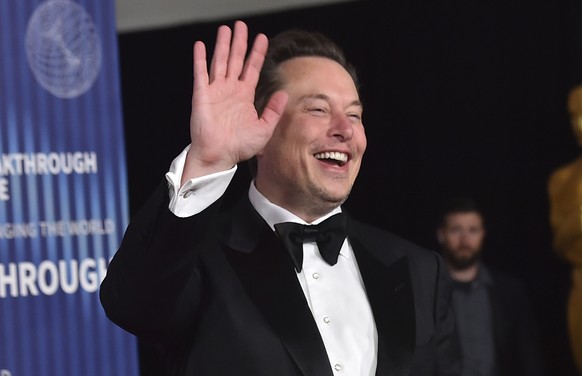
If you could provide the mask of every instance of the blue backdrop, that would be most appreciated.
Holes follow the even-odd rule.
[[[0,376],[88,376],[137,375],[137,346],[134,338],[108,321],[99,303],[98,288],[128,222],[128,210],[125,155],[122,121],[114,6],[114,0],[0,0]]]

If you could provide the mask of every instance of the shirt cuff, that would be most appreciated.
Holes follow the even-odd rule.
[[[182,218],[192,216],[199,213],[208,207],[222,196],[226,190],[236,171],[237,167],[236,165],[229,170],[219,172],[189,180],[180,188],[180,184],[187,153],[190,147],[190,144],[172,161],[169,171],[165,174],[168,184],[170,201],[169,206],[170,211],[175,215]]]

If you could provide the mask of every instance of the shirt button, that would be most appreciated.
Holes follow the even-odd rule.
[[[339,364],[335,364],[334,367],[335,370],[339,372],[340,371],[342,371],[343,367]]]
[[[316,280],[320,278],[320,274],[316,272],[317,273],[313,273],[312,276],[312,278]]]
[[[328,317],[324,317],[323,319],[324,323],[328,324],[329,322],[330,324],[331,319]]]
[[[190,197],[193,193],[193,191],[192,190],[188,190],[183,193],[183,197],[186,198]]]

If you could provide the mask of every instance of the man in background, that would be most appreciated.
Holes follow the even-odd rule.
[[[455,198],[446,203],[440,215],[440,220],[436,233],[445,263],[454,282],[452,298],[453,310],[463,356],[463,376],[492,376],[496,375],[533,376],[544,374],[542,356],[538,331],[524,284],[517,278],[498,271],[484,264],[482,259],[483,243],[486,232],[482,213],[475,202],[468,198]]]

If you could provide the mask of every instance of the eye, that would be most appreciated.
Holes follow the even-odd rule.
[[[347,116],[354,122],[360,122],[362,118],[361,115],[362,114],[355,113],[351,113]]]
[[[454,227],[449,230],[450,234],[455,235],[460,235],[462,233],[462,229],[458,227]]]
[[[469,233],[475,235],[473,234],[478,234],[482,231],[478,228],[470,228],[469,231]]]
[[[308,109],[309,112],[315,115],[323,115],[327,113],[327,111],[325,108],[321,107],[312,107]]]

